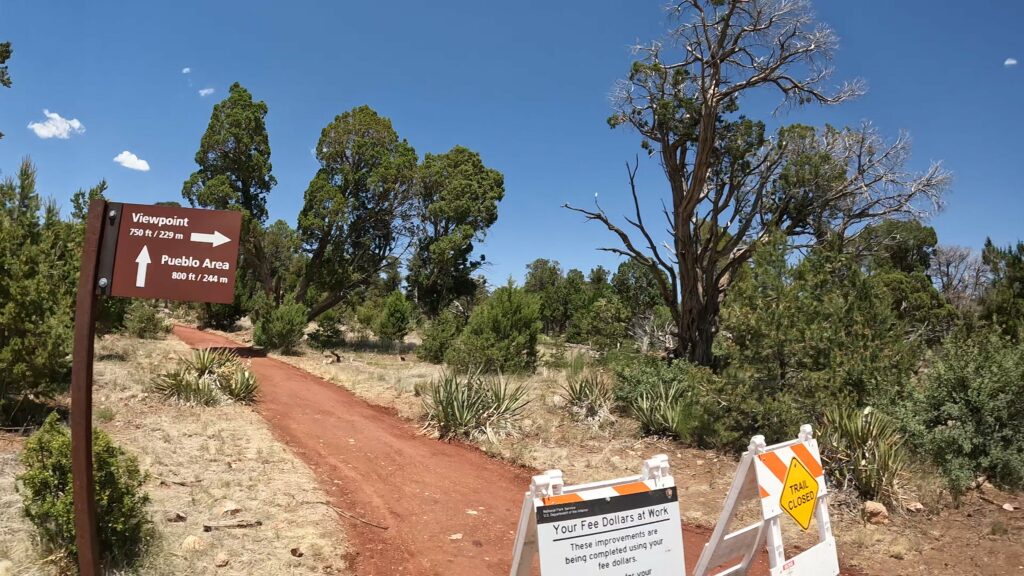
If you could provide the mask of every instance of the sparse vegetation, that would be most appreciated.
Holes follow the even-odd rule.
[[[166,398],[183,404],[203,406],[213,406],[225,401],[233,401],[241,403],[253,403],[258,395],[258,384],[254,376],[233,352],[223,350],[201,349],[193,352],[191,357],[182,359],[177,367],[161,374],[154,379],[151,388],[153,392]]]
[[[142,555],[151,536],[151,525],[146,509],[149,498],[142,489],[145,479],[134,457],[114,445],[108,435],[98,429],[93,431],[93,457],[99,540],[105,566],[112,568],[128,567]],[[19,478],[25,514],[36,528],[43,544],[58,555],[65,557],[70,566],[77,556],[72,499],[71,454],[70,432],[53,413],[26,444],[21,460],[26,470]]]

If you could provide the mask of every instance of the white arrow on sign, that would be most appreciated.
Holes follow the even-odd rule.
[[[140,288],[145,287],[146,281],[147,268],[151,261],[148,248],[145,244],[135,260],[137,264],[136,287]]]
[[[230,242],[231,239],[217,231],[215,231],[211,234],[207,233],[199,233],[195,232],[191,233],[190,240],[196,242],[210,243],[214,248],[225,243]]]

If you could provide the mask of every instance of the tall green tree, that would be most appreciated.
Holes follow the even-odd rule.
[[[15,416],[24,399],[48,399],[66,390],[68,382],[74,295],[81,238],[70,224],[61,220],[55,203],[43,201],[36,190],[36,170],[27,158],[22,163],[16,177],[8,177],[0,182],[0,268],[3,272],[0,276],[0,422]]]
[[[987,267],[990,279],[982,294],[980,317],[995,326],[1006,336],[1016,341],[1024,337],[1024,242],[1018,241],[1016,245],[999,248],[987,237],[982,253],[982,260]]]
[[[852,129],[785,127],[769,138],[764,123],[739,114],[744,95],[774,91],[788,104],[838,104],[860,93],[859,84],[846,84],[833,93],[825,89],[837,38],[828,27],[815,21],[806,2],[751,2],[747,0],[680,0],[670,5],[674,24],[665,40],[638,47],[641,56],[616,92],[617,112],[608,120],[611,127],[628,126],[640,133],[643,151],[659,159],[671,192],[657,221],[669,224],[667,238],[648,225],[638,197],[635,165],[628,170],[633,212],[626,220],[628,227],[619,226],[598,205],[593,209],[570,208],[607,227],[620,243],[604,249],[631,258],[650,269],[675,322],[675,355],[705,366],[711,364],[722,304],[740,267],[777,232],[813,242],[853,235],[862,226],[884,218],[921,212],[936,205],[949,177],[937,164],[920,175],[905,170],[910,144],[904,136],[886,143],[870,125]]]
[[[301,302],[315,294],[315,301],[310,302],[310,320],[373,285],[398,251],[412,236],[415,215],[414,186],[418,157],[412,146],[398,136],[390,121],[367,106],[360,106],[338,116],[323,129],[315,151],[320,167],[306,190],[303,208],[299,214],[298,231],[308,261],[296,291],[296,300]]]
[[[416,194],[420,230],[409,266],[407,281],[416,301],[429,316],[433,317],[458,298],[473,294],[477,288],[471,276],[484,264],[483,255],[476,259],[471,258],[475,242],[483,239],[487,230],[497,219],[497,207],[504,195],[504,179],[501,173],[484,165],[478,153],[460,145],[443,154],[426,154],[419,170]]]
[[[182,196],[194,207],[199,207],[240,211],[243,215],[243,229],[240,244],[242,261],[240,267],[256,276],[267,293],[272,292],[275,271],[267,260],[263,226],[267,218],[267,196],[277,181],[272,174],[271,153],[265,120],[269,107],[262,101],[254,101],[250,92],[237,82],[230,87],[228,96],[214,106],[208,126],[194,159],[199,168],[183,183]]]
[[[538,258],[527,265],[527,273],[523,289],[527,293],[535,295],[540,302],[539,311],[543,331],[552,336],[565,332],[568,320],[568,315],[563,286],[565,279],[559,262],[542,258]],[[579,278],[582,284],[583,276],[580,271]]]

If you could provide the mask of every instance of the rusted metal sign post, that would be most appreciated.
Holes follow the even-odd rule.
[[[99,576],[101,552],[98,542],[92,459],[92,382],[96,307],[99,295],[200,302],[229,303],[233,302],[242,216],[239,212],[114,203],[95,199],[90,203],[81,258],[75,317],[71,396],[72,467],[76,539],[80,576]]]

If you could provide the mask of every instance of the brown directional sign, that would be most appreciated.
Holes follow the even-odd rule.
[[[113,296],[219,303],[233,302],[241,225],[240,212],[129,204],[110,204],[109,219],[119,219],[110,290]]]

